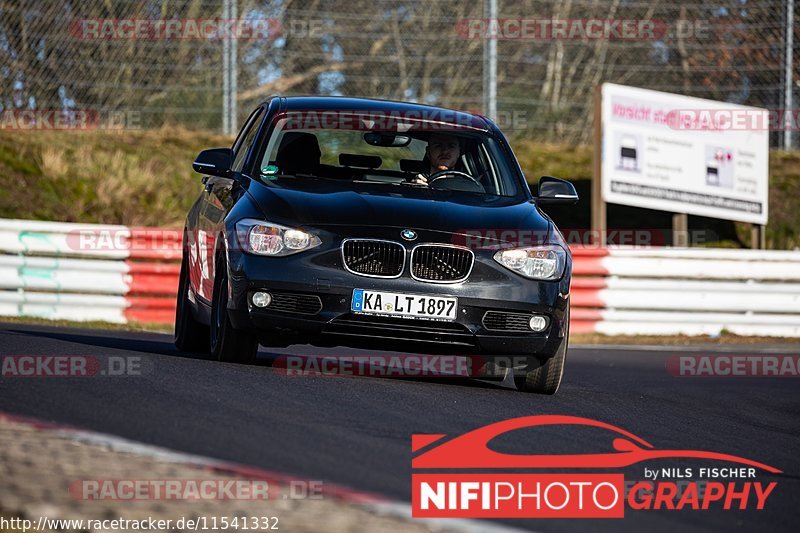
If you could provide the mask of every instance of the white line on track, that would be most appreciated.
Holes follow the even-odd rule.
[[[625,351],[645,351],[674,352],[678,353],[687,352],[741,353],[752,354],[779,354],[796,355],[800,354],[800,344],[795,345],[781,345],[777,346],[753,344],[721,345],[716,344],[712,345],[625,345],[603,344],[575,344],[570,346],[569,350],[602,350]]]

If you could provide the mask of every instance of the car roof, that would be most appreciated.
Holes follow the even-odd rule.
[[[456,124],[465,125],[469,124],[471,127],[488,131],[491,130],[489,122],[481,115],[458,110],[415,103],[376,99],[332,96],[293,96],[289,97],[282,97],[285,111],[305,111],[314,110],[318,111],[339,110],[366,111],[380,112],[388,114],[408,114],[422,118],[431,117],[435,120]]]

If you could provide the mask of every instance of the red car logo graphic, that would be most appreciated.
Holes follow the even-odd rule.
[[[609,424],[581,417],[558,415],[538,415],[511,419],[487,425],[441,443],[413,458],[412,469],[527,468],[612,468],[625,467],[648,460],[670,458],[697,458],[732,462],[759,468],[772,473],[781,473],[781,471],[768,465],[737,456],[716,452],[693,450],[656,450],[652,444],[629,432]],[[563,425],[586,426],[606,429],[616,434],[612,442],[615,452],[609,453],[530,455],[507,454],[491,450],[488,445],[491,440],[512,430],[550,425]],[[414,434],[412,438],[412,452],[417,452],[445,438],[445,434]]]

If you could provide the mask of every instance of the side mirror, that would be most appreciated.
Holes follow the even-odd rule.
[[[222,177],[231,177],[231,167],[233,159],[233,151],[229,148],[216,148],[202,151],[197,157],[193,163],[193,168],[197,173]]]
[[[537,202],[541,204],[573,204],[577,202],[579,198],[576,189],[570,182],[550,176],[542,176],[539,181]]]

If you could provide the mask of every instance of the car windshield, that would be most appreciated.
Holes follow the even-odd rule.
[[[290,113],[278,118],[273,128],[258,170],[260,181],[269,182],[284,179],[314,179],[337,180],[345,186],[366,183],[380,184],[389,187],[427,187],[433,189],[458,191],[479,195],[516,196],[521,193],[519,178],[496,140],[486,132],[474,127],[421,120],[401,120],[381,127],[374,121],[356,115],[343,120],[340,113],[335,120],[308,120],[308,113]]]

